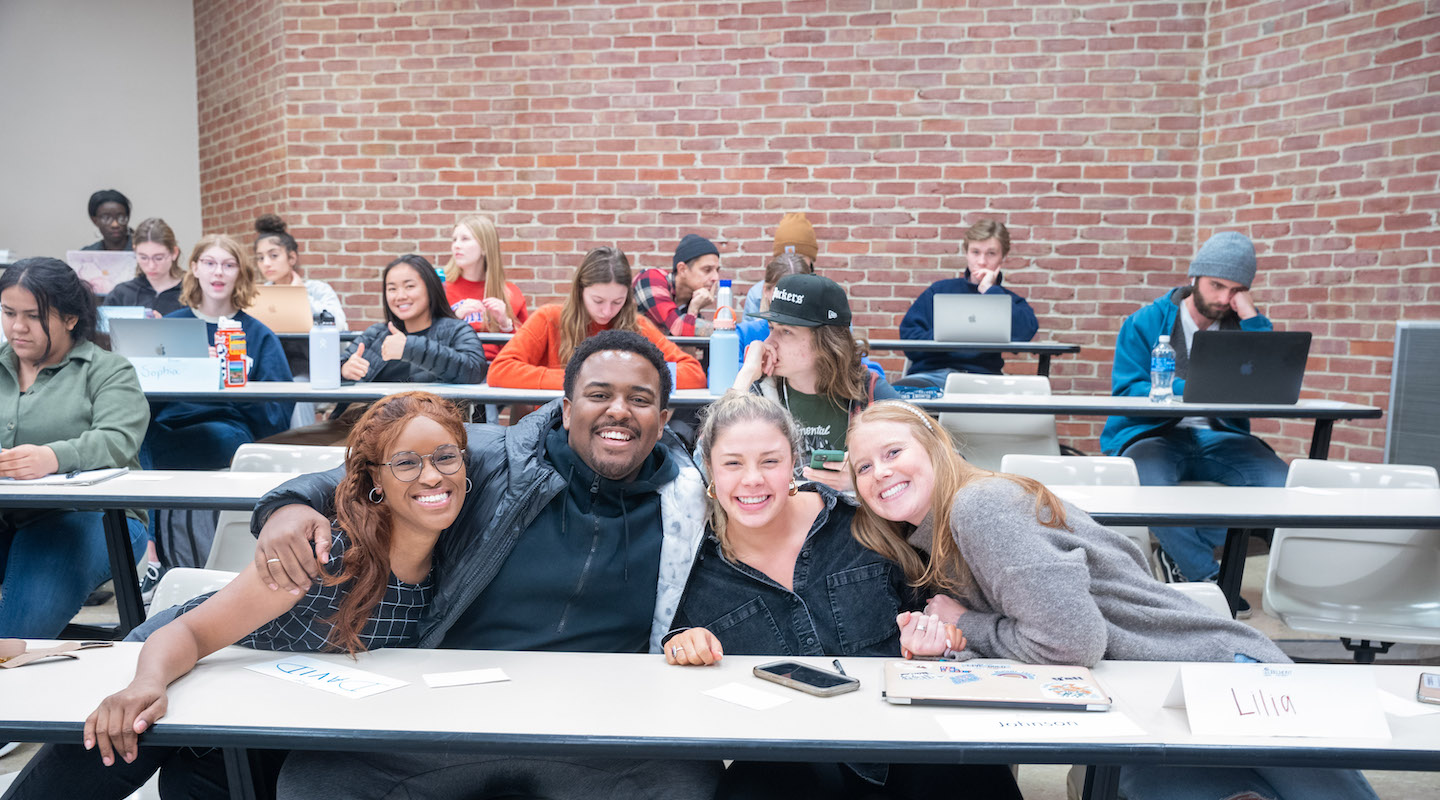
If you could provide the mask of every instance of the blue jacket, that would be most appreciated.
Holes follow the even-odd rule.
[[[255,440],[289,430],[294,402],[240,403],[215,403],[171,402],[152,404],[152,423],[171,431],[202,422],[219,420],[243,425]],[[292,381],[293,377],[279,339],[266,325],[244,311],[237,311],[234,317],[240,323],[246,339],[246,353],[253,361],[247,377],[248,381]],[[166,315],[172,318],[196,318],[191,308],[186,307]],[[212,343],[217,329],[216,323],[206,323],[207,335]]]
[[[978,287],[968,281],[968,269],[965,277],[937,281],[924,290],[905,314],[899,329],[901,339],[934,340],[933,297],[937,294],[978,294]],[[1003,357],[998,353],[978,353],[967,351],[934,352],[930,351],[905,351],[911,362],[910,373],[950,370],[972,373],[999,374],[1003,371]],[[1012,341],[1021,342],[1032,340],[1038,331],[1038,322],[1034,312],[1023,297],[995,284],[985,294],[1008,294],[1012,300]]]
[[[1112,373],[1112,396],[1148,396],[1150,389],[1150,354],[1161,335],[1170,335],[1174,329],[1181,302],[1189,293],[1189,286],[1174,289],[1159,297],[1150,305],[1132,314],[1124,321],[1116,340]],[[1108,417],[1101,435],[1101,447],[1105,454],[1115,456],[1140,439],[1165,433],[1179,422],[1176,418],[1139,417]],[[1248,420],[1243,418],[1224,418],[1213,421],[1219,429],[1248,434],[1250,429]],[[1241,330],[1268,331],[1274,329],[1271,321],[1262,314],[1239,322]],[[1178,376],[1173,383],[1174,395],[1183,396],[1185,380]]]

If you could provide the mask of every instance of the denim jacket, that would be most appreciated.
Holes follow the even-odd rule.
[[[796,561],[792,592],[755,568],[723,558],[718,539],[709,529],[694,562],[670,635],[689,627],[705,627],[719,639],[726,654],[749,655],[897,657],[901,654],[895,617],[902,610],[918,608],[918,596],[907,584],[901,567],[857,543],[850,530],[856,507],[850,500],[821,485],[810,484],[800,490],[820,492],[824,502]]]

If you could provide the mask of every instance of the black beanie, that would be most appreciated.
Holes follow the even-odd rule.
[[[709,240],[696,234],[687,234],[680,242],[674,254],[672,268],[677,267],[681,263],[687,263],[703,255],[712,254],[719,256],[718,248]]]

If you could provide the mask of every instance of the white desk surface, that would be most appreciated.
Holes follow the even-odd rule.
[[[1440,528],[1440,489],[1344,489],[1202,486],[1159,487],[1051,485],[1051,490],[1106,525],[1216,525],[1228,527],[1327,527]]]
[[[1183,710],[1162,707],[1179,665],[1159,662],[1107,662],[1095,670],[1122,712],[1146,732],[1145,736],[1086,740],[958,741],[948,738],[936,717],[967,714],[966,709],[893,706],[880,699],[882,659],[842,659],[848,672],[862,680],[860,691],[832,698],[817,698],[754,679],[751,666],[776,659],[732,656],[712,668],[671,668],[657,655],[637,655],[393,649],[362,655],[356,667],[411,682],[406,686],[364,699],[343,698],[242,670],[240,666],[272,660],[282,655],[231,647],[211,657],[171,687],[170,712],[148,737],[153,742],[315,749],[386,750],[460,749],[511,752],[627,753],[631,756],[914,761],[956,760],[1034,763],[1158,763],[1321,765],[1440,770],[1440,714],[1388,718],[1393,735],[1389,740],[1351,738],[1210,738],[1191,736]],[[79,659],[48,662],[0,673],[0,733],[21,740],[77,740],[83,720],[102,698],[128,684],[140,645],[122,643],[109,650],[84,651]],[[1336,669],[1373,672],[1381,690],[1412,700],[1421,667],[1343,665]],[[509,682],[428,689],[421,674],[491,667],[504,668]],[[790,701],[763,712],[701,694],[732,682]],[[828,669],[830,659],[798,659]],[[318,657],[342,665],[346,658],[331,654]]]
[[[156,507],[251,510],[262,495],[297,475],[292,473],[231,472],[152,470],[130,472],[89,486],[31,485],[0,482],[0,508],[37,507],[55,507],[96,509],[138,507]]]

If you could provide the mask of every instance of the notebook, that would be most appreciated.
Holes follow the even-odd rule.
[[[1295,404],[1299,397],[1311,341],[1311,332],[1244,331],[1197,331],[1190,348],[1183,400],[1187,402],[1276,404]]]
[[[100,296],[109,294],[115,286],[136,277],[137,261],[133,251],[71,250],[66,253],[66,262],[90,288],[93,293]]]
[[[1088,668],[1082,667],[940,661],[892,661],[885,664],[884,699],[893,704],[907,704],[1087,711],[1107,711],[1112,701]]]
[[[265,285],[257,287],[256,301],[246,311],[276,333],[308,333],[314,325],[306,287],[293,285]]]
[[[211,342],[205,322],[199,319],[170,318],[154,319],[134,319],[112,318],[109,323],[112,351],[129,358],[150,357],[183,357],[208,358]]]
[[[933,298],[934,341],[974,342],[1011,342],[1012,301],[1009,295],[955,294],[935,294]]]

